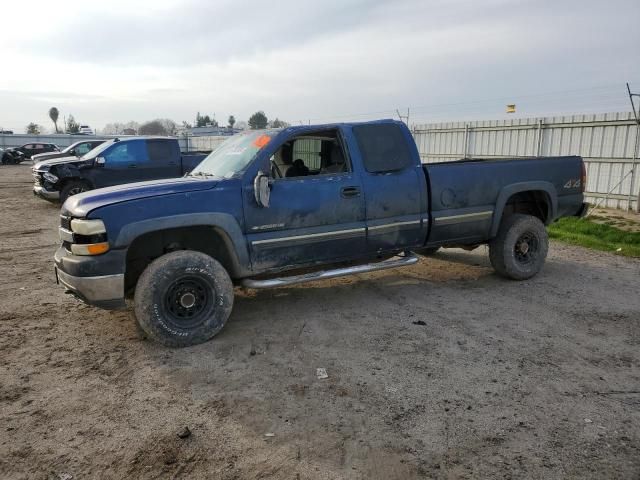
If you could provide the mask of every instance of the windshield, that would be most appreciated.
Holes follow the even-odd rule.
[[[77,145],[77,143],[73,143],[75,144],[70,145],[62,150],[61,153],[67,153],[73,148]]]
[[[96,157],[105,150],[112,145],[113,145],[114,141],[112,139],[111,141],[107,141],[99,145],[93,149],[91,150],[81,157],[82,160],[86,160],[91,159]]]
[[[192,176],[213,176],[221,178],[230,178],[244,170],[260,150],[267,145],[278,132],[275,130],[262,130],[238,134],[233,136],[224,142],[215,150],[208,155],[189,175]]]

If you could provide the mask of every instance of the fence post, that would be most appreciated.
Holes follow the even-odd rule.
[[[469,141],[469,134],[470,136],[469,128],[469,124],[465,123],[464,145],[463,150],[463,157],[464,159],[468,158],[467,156]]]
[[[627,211],[631,210],[631,204],[636,180],[637,176],[636,172],[638,156],[638,152],[640,144],[640,123],[636,122],[636,137],[634,146],[632,166],[629,195],[628,198]],[[636,212],[640,214],[640,190],[636,199]]]
[[[537,137],[536,154],[535,156],[539,157],[541,152],[542,136],[542,119],[538,119]]]

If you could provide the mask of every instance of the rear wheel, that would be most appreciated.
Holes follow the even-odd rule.
[[[68,197],[87,191],[91,189],[87,183],[80,181],[70,181],[65,184],[61,191],[60,198],[61,203],[64,203]]]
[[[530,279],[541,270],[546,258],[548,250],[548,235],[545,227],[541,220],[534,216],[521,214],[513,214],[504,219],[501,224],[497,235],[489,244],[490,261],[497,273],[507,278],[518,280]]]
[[[134,298],[135,305],[134,310],[138,324],[148,337],[164,345],[174,347],[184,347],[205,342],[213,337],[224,327],[233,307],[233,285],[227,272],[219,262],[204,253],[186,250],[169,253],[155,260],[144,270],[137,283]]]

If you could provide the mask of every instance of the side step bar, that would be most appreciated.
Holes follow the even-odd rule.
[[[408,252],[401,256],[397,256],[387,260],[379,262],[315,272],[307,274],[261,280],[253,279],[245,279],[240,283],[245,287],[255,289],[261,289],[279,287],[326,279],[393,268],[412,265],[418,262],[418,256],[412,252]]]

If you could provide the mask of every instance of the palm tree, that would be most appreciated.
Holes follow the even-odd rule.
[[[54,124],[56,133],[59,133],[57,125],[57,123],[59,116],[59,110],[55,107],[51,107],[49,111],[49,116],[53,122]]]

